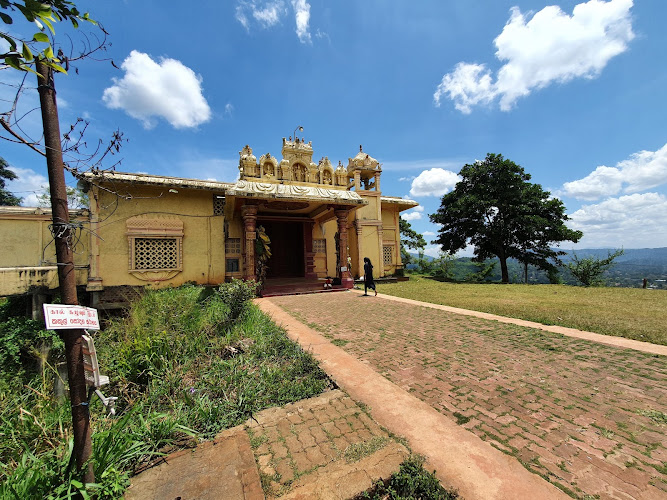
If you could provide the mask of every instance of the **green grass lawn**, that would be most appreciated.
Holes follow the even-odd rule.
[[[640,289],[601,287],[576,287],[563,285],[477,284],[441,282],[418,275],[411,275],[410,280],[381,286],[379,291],[389,295],[527,320],[550,325],[559,325],[614,336],[667,345],[667,291]]]

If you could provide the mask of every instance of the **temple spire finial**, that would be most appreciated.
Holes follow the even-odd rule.
[[[360,148],[360,152],[364,152],[362,150],[362,145],[360,145],[359,148]]]

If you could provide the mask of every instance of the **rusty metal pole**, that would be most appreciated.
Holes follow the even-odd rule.
[[[64,304],[78,305],[75,270],[70,238],[69,216],[67,198],[55,88],[52,69],[39,60],[36,67],[45,143],[51,202],[55,244],[61,300]],[[69,384],[74,443],[73,453],[79,472],[85,467],[83,478],[85,483],[93,483],[95,479],[92,464],[90,460],[92,452],[91,433],[82,350],[82,329],[61,330],[61,336],[64,341]]]

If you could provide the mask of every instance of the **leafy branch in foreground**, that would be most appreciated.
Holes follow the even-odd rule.
[[[79,28],[79,22],[87,22],[97,25],[95,21],[90,18],[88,13],[81,13],[73,2],[62,0],[52,0],[48,3],[31,0],[18,1],[0,0],[0,17],[5,25],[12,25],[14,21],[14,13],[19,12],[21,17],[37,26],[39,30],[29,40],[17,37],[4,30],[0,31],[0,38],[4,39],[9,45],[9,50],[0,55],[4,60],[5,65],[21,71],[33,71],[30,66],[36,59],[42,61],[56,71],[66,73],[66,69],[61,64],[66,62],[62,50],[55,56],[51,40],[45,32],[46,27],[51,35],[55,35],[54,23],[62,21],[69,21],[74,28]]]

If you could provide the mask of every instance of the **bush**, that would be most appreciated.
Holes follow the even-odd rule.
[[[573,276],[584,286],[599,286],[603,284],[602,275],[607,270],[613,265],[613,261],[624,253],[623,248],[612,253],[608,251],[608,255],[606,259],[600,259],[595,257],[579,258],[574,253],[572,262],[568,263],[567,267]]]
[[[414,499],[429,500],[454,500],[459,498],[457,493],[445,489],[440,483],[433,473],[426,471],[423,466],[424,462],[424,457],[412,455],[402,463],[398,472],[392,475],[386,482],[379,480],[370,491],[365,492],[358,496],[357,499],[383,500],[387,499],[398,500],[410,500]]]
[[[43,323],[25,317],[26,303],[27,298],[22,296],[5,299],[0,306],[0,365],[4,370],[17,372],[22,369],[32,370],[36,367],[40,349],[44,352],[50,352],[51,357],[62,357],[64,353],[64,344],[59,336],[54,332],[43,328]]]
[[[243,310],[247,302],[256,296],[256,292],[258,285],[255,281],[245,281],[233,279],[230,283],[224,283],[220,285],[218,292],[223,301],[230,309],[230,320],[236,320]]]

